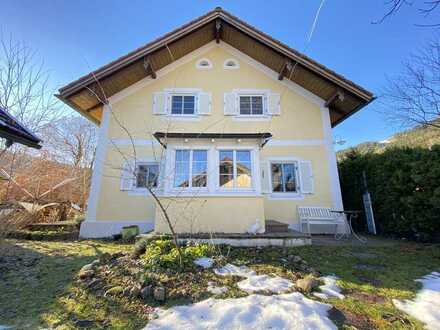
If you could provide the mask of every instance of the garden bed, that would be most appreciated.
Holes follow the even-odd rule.
[[[419,285],[414,280],[438,269],[440,262],[440,250],[438,246],[409,243],[398,243],[386,246],[356,247],[311,246],[294,248],[239,248],[217,247],[213,250],[194,248],[185,253],[187,260],[181,268],[170,245],[166,247],[168,252],[156,251],[165,258],[154,256],[155,247],[146,253],[138,251],[139,258],[133,258],[133,245],[101,241],[61,242],[43,242],[16,240],[9,240],[2,246],[0,268],[0,289],[2,293],[0,300],[0,324],[26,329],[45,327],[60,329],[90,328],[95,329],[107,328],[140,329],[157,316],[157,307],[164,309],[185,304],[198,303],[210,297],[218,299],[234,299],[246,297],[250,294],[237,285],[243,278],[235,276],[219,276],[210,268],[204,268],[193,264],[193,259],[203,254],[212,254],[217,268],[229,263],[239,266],[246,265],[258,275],[278,276],[293,283],[313,272],[317,277],[326,274],[336,274],[345,299],[331,298],[326,301],[335,307],[329,311],[329,318],[340,327],[354,326],[360,329],[393,328],[422,329],[422,324],[394,306],[393,299],[409,299],[414,297]],[[323,301],[310,293],[305,293],[306,297],[318,301]],[[213,291],[210,289],[224,287],[226,291]],[[271,296],[272,292],[259,292]],[[292,287],[292,293],[299,289]]]

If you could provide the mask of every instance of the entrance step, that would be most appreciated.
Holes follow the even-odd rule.
[[[268,233],[283,233],[288,232],[288,224],[284,223],[274,220],[266,220],[265,223],[265,232]]]

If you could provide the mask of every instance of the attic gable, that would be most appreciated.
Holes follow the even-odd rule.
[[[276,72],[280,80],[289,79],[320,98],[326,100],[326,104],[329,108],[332,125],[336,125],[374,99],[371,93],[347,79],[256,29],[220,8],[216,9],[148,44],[100,68],[60,89],[57,96],[66,103],[91,120],[99,125],[101,119],[102,105],[110,97],[149,76],[154,79],[157,71],[180,59],[186,55],[214,40],[218,43],[224,42]]]

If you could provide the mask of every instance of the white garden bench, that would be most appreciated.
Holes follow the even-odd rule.
[[[303,231],[303,224],[305,224],[307,229],[307,233],[311,234],[310,226],[314,224],[323,225],[333,225],[335,229],[334,231],[335,235],[338,233],[338,226],[343,224],[345,232],[346,228],[346,224],[344,216],[340,216],[338,213],[332,212],[331,208],[320,207],[302,206],[298,206],[298,211],[301,231]]]

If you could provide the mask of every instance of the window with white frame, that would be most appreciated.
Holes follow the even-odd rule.
[[[223,189],[248,189],[252,188],[252,171],[251,150],[219,150],[219,187]]]
[[[295,193],[298,191],[297,176],[297,162],[271,162],[271,178],[272,192],[277,193]]]
[[[172,95],[171,96],[171,114],[174,115],[192,115],[196,114],[196,99],[195,95],[182,95],[174,94]]]
[[[136,188],[140,189],[149,187],[150,188],[154,188],[158,186],[159,169],[159,165],[156,163],[138,163],[136,170],[136,178],[135,185],[136,183]]]
[[[242,115],[246,116],[259,115],[264,115],[264,97],[261,95],[240,95],[239,98],[239,114]]]
[[[200,188],[207,187],[207,170],[208,166],[207,159],[207,150],[200,150],[178,149],[175,152],[175,160],[174,183],[174,188]]]

